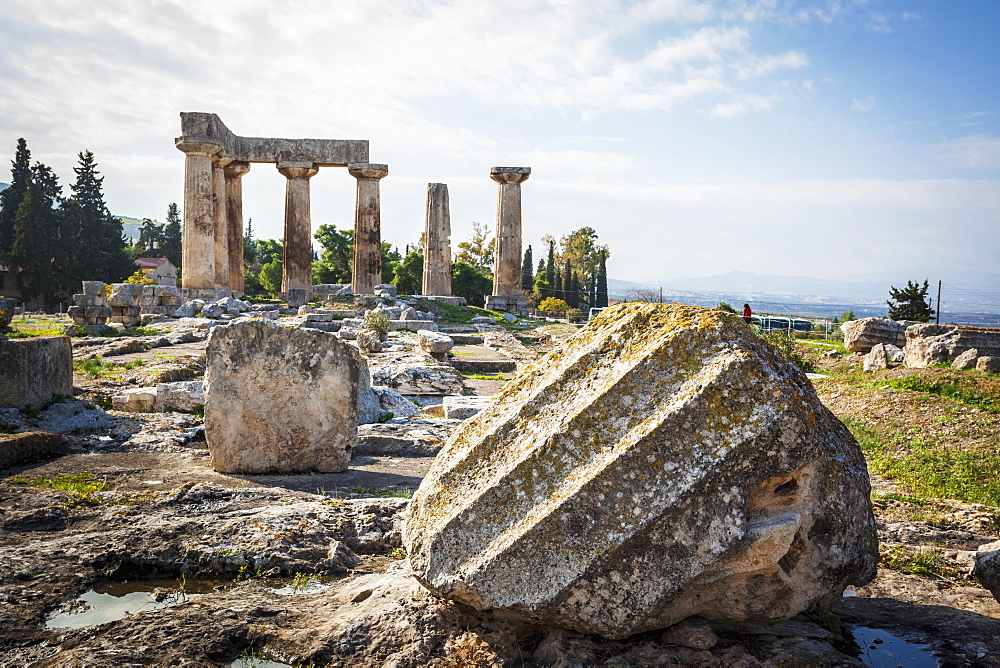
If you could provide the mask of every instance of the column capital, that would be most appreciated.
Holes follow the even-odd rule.
[[[298,162],[284,161],[276,164],[278,171],[288,179],[308,179],[318,173],[318,168],[316,164],[312,162]]]
[[[499,183],[518,184],[528,179],[531,172],[531,167],[498,167],[496,166],[491,168],[490,173],[491,178]]]
[[[224,172],[227,177],[241,177],[250,170],[250,163],[245,161],[233,161],[225,165]]]
[[[388,173],[388,164],[364,163],[350,163],[348,166],[349,173],[357,179],[373,179],[377,180],[385,177]]]
[[[223,148],[221,144],[211,139],[204,138],[179,137],[175,139],[175,147],[179,150],[187,154],[203,155],[212,156],[221,152]]]

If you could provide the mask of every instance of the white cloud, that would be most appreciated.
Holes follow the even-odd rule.
[[[851,109],[855,111],[867,112],[873,109],[875,105],[875,98],[870,95],[864,98],[853,98],[852,100]]]
[[[710,117],[722,119],[731,119],[745,114],[752,111],[763,111],[771,109],[780,98],[778,95],[763,96],[759,95],[738,95],[729,102],[717,104],[709,113]]]
[[[951,167],[959,169],[982,170],[987,169],[991,170],[1000,169],[1000,138],[993,136],[986,136],[981,135],[961,138],[939,144],[935,148],[935,152],[939,160]]]

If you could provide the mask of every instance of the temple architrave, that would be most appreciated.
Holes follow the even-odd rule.
[[[176,147],[186,154],[182,259],[183,274],[182,285],[196,296],[202,291],[243,292],[243,263],[242,176],[249,171],[251,163],[272,163],[287,180],[286,187],[282,289],[292,301],[303,303],[312,295],[311,263],[312,254],[309,180],[322,167],[346,167],[358,180],[358,195],[356,205],[354,270],[356,293],[371,294],[373,285],[381,282],[379,180],[388,173],[388,166],[369,164],[369,141],[363,140],[293,139],[245,137],[234,135],[215,113],[181,112],[181,136],[175,140]]]

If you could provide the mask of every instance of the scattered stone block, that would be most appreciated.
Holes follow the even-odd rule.
[[[491,402],[491,397],[483,396],[448,396],[443,399],[443,409],[445,418],[452,419],[465,420],[475,415],[489,406]]]
[[[898,347],[903,347],[906,343],[906,328],[912,323],[908,321],[895,321],[885,318],[863,318],[857,320],[849,321],[841,324],[846,349],[851,352],[859,352],[868,353],[876,343],[892,344]]]
[[[308,301],[309,295],[307,290],[300,288],[291,288],[286,293],[286,299],[287,303],[290,308],[297,308],[307,303]]]
[[[363,329],[357,332],[355,338],[359,349],[364,352],[371,353],[377,353],[382,351],[383,345],[377,334],[370,330]]]
[[[981,584],[993,594],[994,598],[1000,601],[1000,542],[993,542],[979,546],[975,556],[975,561],[972,574]]]
[[[980,371],[991,373],[1000,373],[1000,357],[988,356],[980,356],[976,362],[976,369]]]
[[[373,290],[375,295],[382,298],[395,298],[397,295],[397,289],[395,285],[391,284],[379,284],[374,286]]]
[[[111,396],[112,406],[113,409],[121,411],[139,413],[149,413],[157,411],[157,387],[144,387],[142,388],[130,388],[119,392]]]
[[[55,395],[72,395],[72,350],[70,338],[65,336],[5,340],[0,340],[0,407],[23,409],[28,405],[39,408],[52,401]]]
[[[356,440],[359,395],[365,363],[355,348],[323,332],[305,329],[287,329],[267,320],[245,319],[213,328],[208,339],[205,384],[205,432],[216,471],[239,473],[339,472],[347,469],[351,450]]]
[[[399,418],[405,418],[414,417],[420,414],[420,408],[410,400],[392,388],[383,386],[373,385],[371,389],[377,398],[383,412],[392,412],[394,417]]]
[[[47,431],[33,431],[14,434],[0,434],[0,470],[6,469],[51,459],[67,454],[86,452],[83,448],[76,444],[74,440],[59,434]]]
[[[699,618],[689,618],[667,629],[661,636],[663,642],[699,650],[706,650],[715,646],[718,642],[718,638],[706,620]]]
[[[451,350],[454,345],[453,339],[449,336],[445,334],[428,330],[420,330],[417,334],[419,346],[423,351],[433,355],[442,355]]]
[[[326,313],[308,313],[306,316],[306,322],[332,322],[333,318],[332,314]]]
[[[979,354],[978,350],[974,348],[970,348],[955,357],[951,364],[952,368],[959,370],[966,370],[975,368]]]
[[[191,412],[198,406],[204,406],[205,400],[203,381],[179,381],[173,382],[158,383],[156,386],[155,409],[161,412],[172,410],[184,412]]]
[[[403,395],[461,395],[463,390],[463,383],[461,375],[450,366],[436,365],[415,366],[403,364],[391,364],[372,369],[372,384],[391,387]]]
[[[879,343],[874,345],[868,353],[863,357],[863,370],[866,372],[873,372],[888,369],[888,359],[885,344]]]
[[[865,457],[850,433],[819,400],[808,378],[734,316],[696,307],[631,303],[613,307],[613,317],[599,318],[540,363],[530,367],[449,438],[411,502],[403,539],[417,578],[434,593],[481,610],[498,609],[530,621],[616,638],[669,627],[693,616],[722,621],[777,621],[838,602],[848,584],[863,585],[875,576],[878,550]]]
[[[82,292],[86,295],[98,295],[105,296],[106,284],[101,281],[82,281]]]

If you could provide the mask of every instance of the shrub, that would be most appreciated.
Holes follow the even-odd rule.
[[[548,297],[541,302],[538,307],[540,311],[550,313],[565,313],[571,309],[568,303],[563,300],[550,297]]]
[[[384,315],[375,311],[367,311],[363,319],[364,326],[377,334],[380,340],[386,340],[391,324],[391,320]]]

